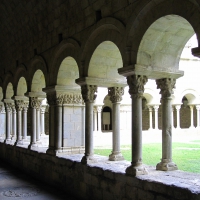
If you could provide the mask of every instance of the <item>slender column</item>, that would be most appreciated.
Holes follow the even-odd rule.
[[[40,120],[40,107],[36,109],[36,141],[39,142],[40,142],[40,133],[41,135],[40,128],[41,125]]]
[[[29,146],[29,150],[32,147],[36,147],[38,146],[37,141],[37,116],[36,112],[37,114],[37,109],[40,108],[41,104],[41,101],[43,101],[37,98],[39,97],[31,97],[31,101],[32,115],[32,123],[31,138],[31,142]]]
[[[24,104],[24,101],[22,100],[16,100],[15,103],[16,101],[17,115],[17,137],[15,145],[20,144],[20,142],[22,139],[22,112]]]
[[[171,94],[173,94],[173,89],[175,85],[175,79],[167,78],[163,79],[156,80],[158,90],[159,89],[161,89],[160,93],[162,98],[161,97],[162,103],[162,157],[161,162],[157,164],[156,169],[158,170],[167,171],[172,170],[176,170],[178,169],[176,164],[172,162],[172,126],[171,121],[172,123],[171,117],[172,113],[171,110],[172,106],[171,103],[172,97],[171,99]]]
[[[22,130],[22,140],[25,141],[26,141],[27,137],[27,113],[28,107],[28,103],[27,101],[24,105],[23,110],[23,120],[22,125],[23,123]]]
[[[15,104],[12,104],[12,126],[11,124],[12,129],[11,134],[12,132],[12,140],[16,141],[14,140],[16,140],[17,127],[16,118],[17,120],[16,114],[17,114],[15,106]]]
[[[148,173],[142,164],[142,96],[144,92],[144,86],[148,80],[146,76],[134,75],[127,77],[127,82],[129,86],[129,92],[131,96],[132,100],[132,157],[131,166],[129,166],[126,170],[126,174],[135,176],[138,175],[146,174]]]
[[[85,154],[82,159],[81,161],[83,164],[87,164],[90,161],[94,160],[93,155],[93,104],[96,97],[97,87],[98,86],[90,85],[82,85],[81,87],[81,91],[83,99],[85,103]]]
[[[194,105],[190,105],[189,108],[190,106],[191,119],[191,124],[190,128],[193,129],[194,127],[194,122],[193,115],[193,111]]]
[[[98,120],[98,132],[102,132],[102,125],[101,118],[102,106],[97,106]]]
[[[196,105],[197,113],[197,127],[199,130],[200,126],[200,114],[199,113],[200,109],[200,105]]]
[[[40,132],[42,132],[40,134],[42,135],[40,136],[45,135],[45,106],[42,106],[40,112],[40,118],[41,124],[41,128]]]
[[[174,116],[173,111],[174,113],[174,107],[172,105],[172,108],[171,113],[172,111],[171,119],[172,129],[174,129]]]
[[[180,105],[176,105],[175,108],[176,108],[177,118],[177,129],[180,129],[180,110],[181,106]]]
[[[0,116],[1,114],[5,115],[5,108],[3,102],[0,102]],[[0,135],[0,140],[6,139],[5,138],[4,139],[5,135],[6,128],[4,124],[3,129]]]
[[[56,135],[55,140],[55,144],[56,152],[61,152],[62,150],[62,134],[63,130],[62,129],[62,116],[63,114],[62,107],[64,99],[64,94],[63,96],[62,94],[58,96],[56,100],[57,105],[56,106],[56,124],[55,131],[56,129],[55,137]]]
[[[113,106],[112,119],[113,134],[112,141],[112,152],[109,156],[109,160],[114,161],[124,160],[124,158],[121,153],[120,148],[120,103],[122,99],[122,95],[124,94],[124,88],[122,87],[111,87],[113,88],[108,88],[108,93]]]
[[[10,125],[11,121],[11,117],[12,107],[11,109],[12,104],[8,103],[5,103],[6,107],[6,137],[4,142],[6,143],[10,143],[11,139],[11,133],[10,135],[11,131],[11,123]]]
[[[97,107],[95,105],[94,110],[94,130],[96,133],[97,129],[97,122],[98,124],[97,117]]]
[[[158,111],[159,105],[154,105],[156,106],[152,106],[154,107],[155,117],[155,130],[158,130]]]
[[[148,106],[149,112],[149,130],[150,130],[154,129],[152,127],[152,107],[150,106]]]

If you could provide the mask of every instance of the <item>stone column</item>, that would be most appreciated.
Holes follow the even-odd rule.
[[[154,129],[152,127],[152,106],[148,106],[149,112],[149,130],[150,130]]]
[[[197,127],[199,130],[200,126],[200,113],[199,115],[200,109],[200,105],[196,105],[197,115]]]
[[[6,137],[4,142],[6,143],[10,143],[11,141],[11,119],[12,105],[11,103],[5,103],[6,111]]]
[[[42,106],[40,112],[41,127],[41,128],[40,132],[41,136],[45,135],[45,106]]]
[[[98,120],[98,132],[102,132],[102,125],[101,118],[102,110],[102,106],[97,106]]]
[[[96,133],[97,129],[97,122],[98,124],[97,115],[97,107],[95,105],[94,110],[94,130]]]
[[[189,105],[190,109],[191,117],[191,126],[188,128],[193,129],[194,127],[194,122],[193,115],[193,111],[194,105]]]
[[[17,137],[15,145],[20,144],[20,143],[22,139],[22,112],[24,104],[24,101],[22,100],[15,100],[16,104],[17,112]]]
[[[15,143],[17,130],[17,125],[16,120],[17,122],[16,118],[17,120],[16,114],[17,114],[15,105],[13,102],[12,107],[12,115],[11,113],[12,119],[12,126],[11,124],[12,129],[11,133],[12,137],[12,139]]]
[[[176,108],[177,118],[177,127],[175,128],[180,129],[180,110],[181,106],[180,105],[176,105],[175,108]]]
[[[40,107],[42,102],[42,100],[37,97],[31,97],[31,101],[32,115],[32,119],[31,126],[32,124],[31,137],[31,141],[29,147],[30,150],[32,146],[33,147],[37,147],[38,146],[37,141],[37,137],[38,131],[37,127],[38,127],[37,121],[38,123],[37,118],[37,111]]]
[[[55,136],[55,149],[57,153],[62,152],[62,134],[63,132],[62,128],[63,124],[62,126],[63,119],[62,121],[63,110],[62,108],[64,99],[65,97],[65,95],[62,94],[58,95],[58,96],[56,100],[56,116],[55,131],[56,131]]]
[[[41,133],[40,129],[41,125],[40,118],[40,112],[41,104],[40,106],[36,108],[36,140],[39,144],[40,142],[40,137]]]
[[[171,110],[172,112],[171,119],[172,129],[174,129],[174,116],[173,111],[174,113],[174,108],[173,105]]]
[[[27,116],[28,106],[28,102],[25,102],[24,104],[23,111],[23,115],[22,130],[22,141],[25,142],[27,138]]]
[[[109,160],[114,161],[124,160],[124,158],[121,153],[120,148],[120,103],[122,99],[122,95],[124,94],[124,88],[122,87],[111,87],[113,88],[108,88],[108,93],[110,97],[110,99],[112,103],[113,108],[112,115],[112,126],[113,130],[112,145],[112,152],[109,156]]]
[[[154,106],[155,118],[155,130],[158,130],[158,111],[159,105],[154,105],[153,108]]]
[[[82,159],[81,161],[83,164],[87,164],[90,161],[94,160],[93,155],[93,104],[96,97],[97,87],[98,86],[90,85],[82,85],[81,87],[81,91],[83,99],[85,103],[85,154]]]
[[[0,140],[4,140],[5,138],[6,129],[6,125],[4,124],[2,128],[4,129],[0,131],[2,131],[0,135]],[[0,102],[0,115],[5,115],[6,111],[5,113],[5,108],[3,102]],[[3,123],[2,121],[1,123]]]
[[[171,117],[172,113],[171,111],[172,107],[171,103],[172,97],[171,99],[171,94],[173,94],[173,89],[175,85],[175,79],[167,78],[163,79],[160,79],[156,80],[158,90],[159,89],[161,89],[160,94],[161,94],[162,106],[162,157],[161,162],[157,164],[156,169],[159,170],[165,171],[176,170],[178,169],[176,164],[172,162],[172,122]]]
[[[126,174],[135,176],[138,175],[147,174],[147,172],[142,163],[142,96],[144,92],[144,86],[148,80],[146,76],[134,75],[132,75],[127,77],[127,82],[129,86],[129,92],[131,96],[132,100],[132,159],[131,164],[126,170]]]

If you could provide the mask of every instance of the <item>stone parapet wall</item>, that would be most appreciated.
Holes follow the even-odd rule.
[[[153,167],[148,167],[149,175],[145,175],[136,177],[125,176],[125,169],[130,163],[126,161],[120,162],[115,162],[107,161],[107,158],[103,157],[97,157],[99,161],[90,165],[82,165],[80,162],[82,155],[76,155],[57,157],[47,155],[43,152],[35,151],[31,151],[27,149],[4,144],[0,142],[0,157],[14,166],[39,179],[47,183],[49,183],[72,194],[77,198],[86,199],[95,199],[100,200],[105,199],[114,200],[118,199],[125,200],[129,200],[133,199],[151,200],[196,200],[200,199],[200,189],[199,177],[200,175],[178,171],[172,172],[166,172],[156,171]]]

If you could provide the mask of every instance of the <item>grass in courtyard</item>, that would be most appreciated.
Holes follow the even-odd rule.
[[[200,173],[200,144],[198,144],[200,141],[194,141],[190,144],[191,143],[173,143],[172,154],[173,152],[173,160],[177,165],[180,171],[181,170],[191,172]],[[148,165],[155,166],[160,160],[162,153],[162,149],[161,144],[157,143],[154,143],[150,144],[143,144],[143,163]],[[131,161],[131,148],[130,144],[125,146],[121,146],[121,150],[123,155],[126,160]],[[95,149],[95,154],[97,154],[107,156],[111,153],[111,149]]]

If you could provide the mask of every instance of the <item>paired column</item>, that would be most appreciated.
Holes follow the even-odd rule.
[[[157,164],[156,169],[158,170],[167,171],[172,170],[176,170],[178,169],[176,164],[172,162],[172,122],[171,117],[172,113],[171,108],[172,110],[171,99],[172,101],[171,94],[173,94],[173,89],[175,85],[175,79],[167,78],[163,79],[156,80],[158,90],[159,89],[161,89],[160,94],[161,94],[162,108],[162,157],[161,162]]]
[[[200,105],[196,105],[197,115],[197,127],[199,130],[200,126],[200,112],[199,114],[200,110]]]
[[[2,123],[1,121],[2,125],[2,129],[0,135],[0,140],[1,140],[5,139],[6,125],[3,123],[5,119],[4,117]],[[0,115],[3,115],[5,116],[5,112],[6,114],[5,109],[3,102],[0,102]],[[0,116],[2,117],[4,116]]]
[[[159,105],[154,105],[153,108],[154,106],[155,118],[155,130],[158,130],[158,113]]]
[[[23,105],[23,101],[21,100],[16,100],[15,103],[16,101],[17,116],[17,138],[15,144],[16,145],[21,143],[22,137],[22,115]]]
[[[149,130],[152,130],[153,129],[152,124],[152,107],[150,106],[148,106],[149,112]]]
[[[31,141],[29,147],[30,148],[39,146],[38,145],[38,140],[39,142],[38,134],[41,134],[37,132],[41,129],[37,128],[40,127],[40,122],[38,125],[38,110],[40,110],[41,105],[42,101],[43,100],[37,97],[31,97],[31,101],[32,115],[32,120],[31,125],[32,123],[31,137]]]
[[[6,137],[4,142],[6,143],[10,143],[11,141],[11,119],[12,113],[11,115],[12,111],[12,103],[5,103],[6,111]]]
[[[17,126],[17,118],[16,114],[17,114],[15,105],[13,102],[12,107],[12,115],[11,113],[12,117],[12,126],[11,124],[12,128],[11,133],[12,136],[12,140],[15,141],[16,140]]]
[[[87,164],[90,161],[94,160],[93,155],[93,106],[95,98],[96,98],[97,86],[91,85],[82,85],[81,87],[81,91],[83,99],[85,103],[85,154],[82,159],[81,161],[83,164]]]
[[[176,108],[177,118],[177,127],[175,128],[180,129],[180,110],[181,106],[180,105],[176,105],[175,108]]]
[[[27,114],[29,102],[27,100],[25,103],[24,101],[23,114],[22,129],[22,140],[23,144],[25,142],[28,142],[26,141],[27,139]]]
[[[132,100],[132,157],[131,166],[129,166],[126,170],[126,174],[135,176],[138,175],[147,174],[146,170],[142,164],[142,96],[144,92],[144,86],[148,80],[146,76],[134,75],[127,77],[127,82],[129,86],[129,92],[131,96]]]
[[[124,88],[122,87],[111,87],[113,88],[108,88],[108,93],[110,97],[110,99],[112,103],[113,108],[112,115],[112,122],[113,132],[112,143],[113,141],[112,148],[112,152],[109,156],[109,160],[114,161],[124,160],[124,158],[121,153],[120,148],[120,103],[122,99],[122,95],[124,94]]]
[[[190,108],[191,120],[191,124],[190,129],[196,128],[194,126],[193,110],[194,106],[195,105],[191,105],[189,106]]]

